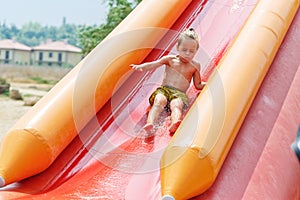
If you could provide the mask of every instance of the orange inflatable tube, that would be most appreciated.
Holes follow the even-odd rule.
[[[0,187],[26,178],[41,172],[47,168],[73,139],[77,134],[95,114],[109,99],[118,86],[118,84],[122,84],[121,80],[130,69],[129,65],[132,63],[138,63],[142,61],[163,36],[189,4],[192,0],[144,0],[140,4],[120,25],[66,76],[45,96],[27,113],[17,122],[3,139],[0,150]]]
[[[241,31],[211,77],[207,85],[187,114],[184,120],[165,151],[161,159],[161,178],[162,194],[164,200],[171,199],[181,200],[188,199],[201,194],[211,186],[216,178],[239,129],[272,61],[299,6],[299,0],[274,1],[272,0],[261,0],[257,4]]]

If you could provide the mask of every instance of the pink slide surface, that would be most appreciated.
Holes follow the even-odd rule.
[[[162,68],[155,71],[145,74],[134,72],[128,80],[122,85],[120,89],[86,126],[57,159],[46,171],[17,183],[12,184],[0,189],[0,199],[120,199],[132,200],[136,199],[155,200],[161,199],[159,166],[160,158],[171,137],[165,128],[166,124],[161,124],[162,129],[158,130],[153,138],[146,140],[139,135],[141,127],[146,123],[149,94],[160,84]],[[252,199],[255,184],[259,184],[258,177],[260,172],[265,170],[267,164],[274,163],[276,165],[276,153],[272,153],[270,158],[264,154],[266,146],[273,146],[272,137],[276,137],[274,129],[282,122],[278,119],[284,111],[286,102],[289,96],[294,95],[294,90],[289,90],[295,83],[299,88],[300,40],[300,13],[298,12],[276,57],[268,73],[242,126],[227,158],[216,181],[210,189],[203,194],[192,199]],[[223,0],[203,1],[193,1],[171,29],[175,31],[180,31],[187,27],[194,27],[200,36],[201,48],[196,57],[202,65],[203,80],[207,80],[217,64],[224,54],[256,3],[256,0],[242,1]],[[300,181],[299,165],[297,159],[289,147],[295,136],[300,118],[299,114],[291,114],[287,126],[289,131],[286,135],[280,147],[286,149],[286,155],[285,166],[289,168],[286,172],[286,176],[290,177],[280,189],[287,188],[299,193],[299,186],[288,184],[291,179]],[[156,49],[145,60],[153,60],[167,53],[176,53],[174,46],[176,38],[166,36],[161,43],[165,46],[164,50]],[[192,102],[200,92],[190,87],[188,94]],[[298,99],[298,107],[294,101],[293,113],[300,112]]]

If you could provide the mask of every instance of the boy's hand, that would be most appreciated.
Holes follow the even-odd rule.
[[[133,70],[142,71],[143,71],[142,67],[139,65],[132,64],[130,65]]]

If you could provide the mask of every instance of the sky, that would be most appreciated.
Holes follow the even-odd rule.
[[[60,26],[62,23],[64,17],[66,17],[66,22],[79,25],[99,25],[105,22],[107,11],[107,7],[104,0],[0,0],[0,23],[2,24],[5,22],[6,25],[10,25],[14,24],[18,27],[30,22],[37,22],[42,25],[55,26]]]

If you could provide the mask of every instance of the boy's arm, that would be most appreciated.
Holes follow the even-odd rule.
[[[196,89],[201,90],[203,89],[206,84],[206,82],[202,82],[201,76],[200,73],[200,65],[198,62],[196,67],[197,69],[195,72],[193,76],[193,82]]]
[[[133,68],[132,69],[140,71],[145,71],[153,69],[159,67],[163,65],[168,65],[170,56],[165,56],[155,61],[149,62],[148,62],[141,64],[137,65],[133,64],[129,65]]]

